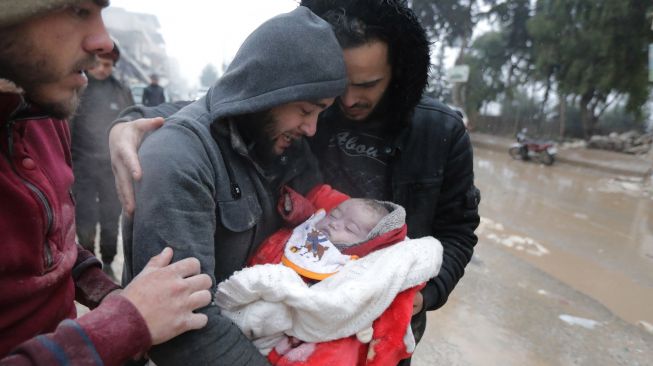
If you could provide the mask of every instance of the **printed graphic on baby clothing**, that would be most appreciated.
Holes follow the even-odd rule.
[[[321,260],[324,254],[329,248],[329,247],[320,244],[328,240],[324,234],[318,230],[312,229],[307,235],[306,240],[303,246],[299,247],[293,246],[289,249],[294,253],[297,253],[305,257],[308,255],[312,255],[317,261]]]
[[[316,228],[315,224],[323,218],[326,214],[324,210],[320,210],[303,223],[296,227],[287,242],[282,259],[283,264],[293,269],[301,275],[310,279],[321,280],[326,278],[336,272],[352,259],[349,255],[342,254],[331,242],[325,233]]]

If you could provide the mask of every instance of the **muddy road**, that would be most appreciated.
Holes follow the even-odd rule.
[[[551,167],[511,160],[509,155],[482,149],[475,149],[476,182],[482,192],[481,214],[482,222],[478,230],[479,244],[465,276],[443,308],[429,314],[429,324],[425,337],[418,347],[413,362],[415,366],[438,365],[653,365],[653,190],[639,179],[619,176],[562,164]]]

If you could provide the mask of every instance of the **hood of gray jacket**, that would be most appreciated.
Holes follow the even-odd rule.
[[[225,73],[209,91],[206,98],[212,121],[226,117],[262,111],[290,102],[301,101],[314,101],[338,96],[344,92],[347,84],[346,69],[341,49],[336,38],[328,24],[305,7],[299,7],[291,12],[279,15],[267,21],[257,28],[243,43]]]

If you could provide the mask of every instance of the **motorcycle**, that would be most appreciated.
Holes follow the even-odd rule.
[[[517,134],[517,142],[512,144],[509,150],[510,156],[514,159],[521,159],[525,161],[532,160],[536,160],[545,165],[549,166],[554,163],[557,152],[556,146],[551,142],[545,142],[532,140],[527,137],[523,131]]]

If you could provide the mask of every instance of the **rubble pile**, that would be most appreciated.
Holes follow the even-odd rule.
[[[642,134],[636,131],[631,131],[620,134],[614,132],[606,136],[596,135],[591,137],[587,144],[588,148],[607,150],[638,155],[648,153],[653,143],[653,133]]]

